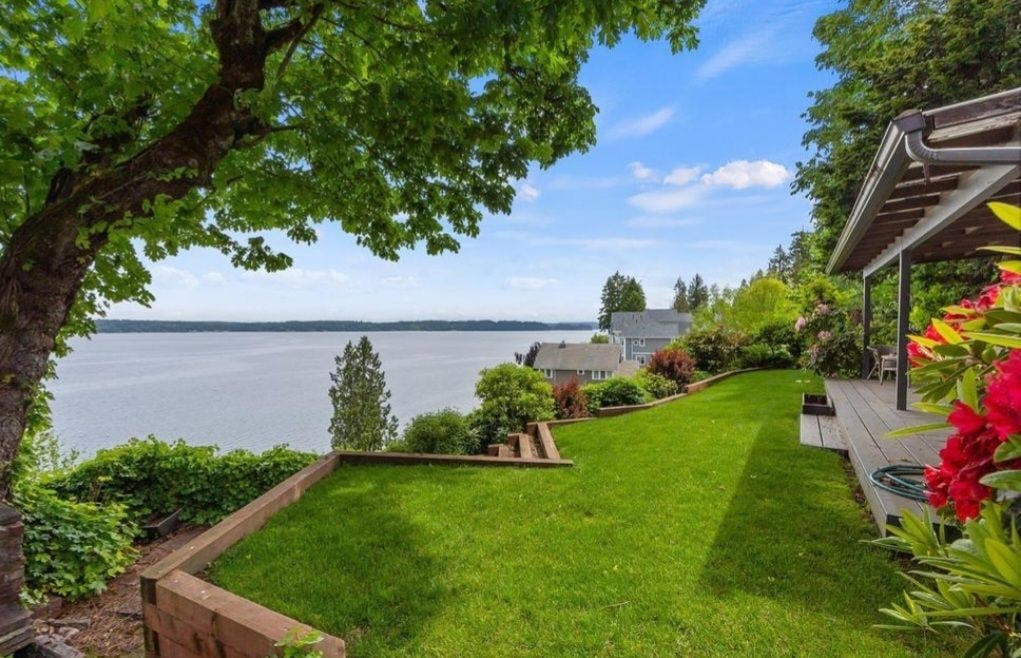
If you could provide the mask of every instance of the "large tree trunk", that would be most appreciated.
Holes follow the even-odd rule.
[[[168,134],[115,168],[90,170],[85,162],[75,171],[61,170],[54,179],[44,208],[26,219],[14,232],[0,255],[0,501],[10,496],[9,466],[15,457],[26,426],[27,412],[46,371],[59,331],[65,323],[91,265],[107,240],[106,226],[129,216],[145,222],[145,206],[160,194],[178,200],[197,187],[208,186],[217,164],[242,138],[267,128],[235,101],[236,91],[263,88],[266,55],[301,37],[310,25],[297,19],[268,33],[261,25],[257,0],[222,0],[210,27],[221,59],[218,79],[209,87],[186,118]],[[184,176],[170,175],[183,169],[189,172]],[[128,108],[124,115],[136,114],[137,108]],[[311,15],[314,22],[321,7]]]

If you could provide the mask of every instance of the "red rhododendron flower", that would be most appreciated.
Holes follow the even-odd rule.
[[[932,353],[930,349],[912,341],[907,344],[907,352],[909,362],[915,365],[920,365],[925,362],[932,359]],[[944,344],[945,341],[935,328],[931,324],[926,330],[924,336],[940,344]]]
[[[924,470],[924,479],[926,487],[926,493],[929,503],[935,508],[942,508],[949,502],[948,495],[948,488],[953,479],[954,474],[945,464],[938,467],[927,465]]]
[[[1012,350],[1007,358],[995,364],[998,372],[989,380],[984,401],[988,414],[988,422],[996,431],[1000,439],[1005,440],[1012,434],[1021,434],[1021,350]]]
[[[1008,285],[1021,285],[1021,274],[1005,271],[1007,270],[1001,270],[1001,282]]]
[[[985,288],[976,303],[975,306],[977,310],[984,312],[994,307],[998,298],[1000,291],[1000,287],[997,285],[993,285]]]
[[[985,417],[979,414],[969,406],[959,401],[954,401],[954,410],[948,415],[948,420],[958,431],[961,435],[974,435],[979,433],[987,426],[987,421]]]

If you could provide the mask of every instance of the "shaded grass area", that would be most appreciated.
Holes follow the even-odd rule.
[[[948,648],[924,637],[893,634],[870,628],[883,620],[876,609],[897,597],[902,583],[887,555],[859,542],[875,532],[853,500],[838,457],[798,445],[798,414],[803,387],[819,388],[801,372],[777,371],[742,374],[686,399],[630,415],[555,428],[562,454],[575,460],[576,468],[559,470],[486,469],[465,467],[343,467],[222,557],[210,570],[213,582],[347,640],[353,656],[599,656],[897,656],[944,655]]]

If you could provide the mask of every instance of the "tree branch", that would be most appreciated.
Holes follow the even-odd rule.
[[[289,47],[277,69],[276,80],[281,79],[295,52],[298,46],[302,40],[315,24],[323,12],[324,6],[321,2],[312,7],[310,18],[307,23],[300,27],[297,32],[291,39]],[[269,38],[272,43],[274,32],[269,33]],[[287,25],[292,25],[295,21],[301,21],[297,18]]]

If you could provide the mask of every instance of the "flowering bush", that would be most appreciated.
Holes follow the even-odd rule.
[[[669,345],[668,349],[683,347],[693,358],[698,369],[714,374],[722,372],[730,367],[735,363],[739,348],[745,341],[741,335],[722,327],[708,330],[691,331],[676,342]]]
[[[924,476],[929,501],[947,521],[963,523],[962,538],[952,542],[928,520],[906,513],[903,528],[890,528],[892,537],[876,543],[889,548],[909,552],[927,569],[909,577],[914,589],[905,595],[907,606],[895,605],[883,611],[899,622],[898,627],[911,626],[927,629],[968,627],[981,635],[966,655],[1018,655],[1021,651],[1018,617],[1021,612],[1021,543],[1016,505],[1021,487],[1021,259],[1001,262],[1001,281],[983,290],[979,298],[946,308],[943,319],[933,319],[923,336],[912,336],[908,351],[915,386],[924,399],[918,408],[945,417],[947,421],[900,431],[893,434],[907,434],[937,427],[954,428],[940,454],[940,464],[926,467]],[[990,209],[1008,224],[1021,232],[1021,208],[991,202]],[[1021,257],[1020,247],[990,247],[994,251]]]
[[[650,396],[655,399],[662,399],[676,394],[681,392],[682,387],[674,380],[659,374],[652,372],[647,369],[641,369],[635,377],[635,380],[644,391]]]
[[[861,361],[861,329],[848,312],[839,306],[840,293],[827,279],[819,279],[805,286],[803,304],[803,313],[794,323],[794,330],[804,337],[808,346],[804,365],[823,376],[852,376],[859,370]]]

